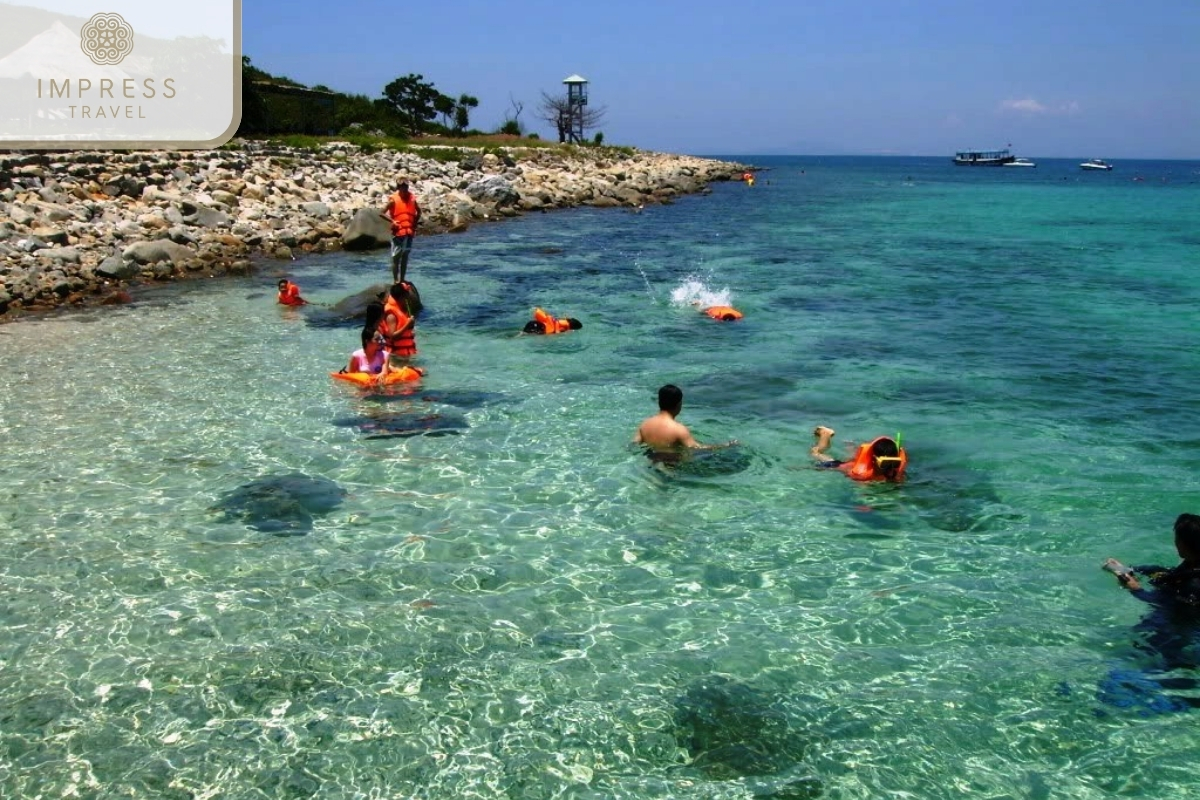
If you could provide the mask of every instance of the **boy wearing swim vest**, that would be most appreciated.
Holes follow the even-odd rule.
[[[397,183],[397,191],[389,199],[380,215],[391,223],[391,261],[394,284],[405,282],[408,262],[416,229],[421,215],[421,210],[414,196],[410,193],[408,179],[401,176]]]

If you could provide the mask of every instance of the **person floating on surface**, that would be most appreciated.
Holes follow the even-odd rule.
[[[897,441],[883,436],[858,446],[851,461],[842,461],[831,458],[827,452],[836,431],[826,426],[817,426],[813,433],[817,440],[810,452],[820,468],[837,469],[853,479],[860,481],[901,481],[907,464],[907,454]]]
[[[421,210],[415,196],[410,193],[408,179],[401,176],[397,182],[397,191],[391,196],[379,215],[391,223],[391,260],[393,283],[405,283],[409,258],[416,230],[421,214]]]
[[[555,334],[573,330],[578,330],[583,327],[581,322],[574,318],[556,318],[539,308],[534,308],[533,313],[534,319],[526,323],[523,332],[533,334]]]
[[[681,451],[687,449],[716,449],[737,444],[736,440],[716,445],[703,444],[694,439],[688,428],[675,419],[682,410],[683,400],[683,392],[678,386],[667,384],[658,389],[658,398],[659,412],[643,421],[638,428],[633,438],[633,443],[645,445],[653,450],[662,452]]]
[[[742,319],[744,315],[735,308],[728,306],[714,306],[702,309],[702,312],[711,318],[720,321],[734,321]]]
[[[278,283],[278,303],[288,306],[299,306],[306,305],[307,301],[300,296],[300,290],[297,285],[286,279],[280,279]]]

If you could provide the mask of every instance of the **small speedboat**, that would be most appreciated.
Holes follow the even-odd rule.
[[[1027,167],[1036,168],[1037,164],[1028,158],[1018,157],[1012,161],[1003,165],[1006,167]]]
[[[1081,169],[1088,170],[1098,170],[1111,171],[1114,167],[1101,159],[1090,159],[1080,164]]]

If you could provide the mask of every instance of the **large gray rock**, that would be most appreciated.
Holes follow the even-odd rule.
[[[133,262],[128,262],[115,255],[107,258],[95,268],[95,274],[100,277],[110,279],[125,280],[131,278],[137,274],[139,270]]]
[[[123,258],[141,264],[152,264],[167,261],[175,265],[180,265],[195,255],[194,251],[187,247],[168,240],[141,241],[130,245],[123,252]]]
[[[500,176],[490,176],[481,180],[473,182],[466,187],[465,192],[473,201],[490,203],[500,208],[518,202],[520,196],[510,181]]]
[[[208,228],[230,227],[230,216],[224,212],[204,206],[199,206],[189,220],[192,224]]]
[[[323,219],[329,217],[331,212],[327,204],[318,201],[302,203],[300,206],[307,215],[319,219]]]
[[[343,248],[347,250],[367,250],[380,248],[390,245],[391,235],[390,223],[382,217],[377,209],[369,208],[357,210],[342,236]]]

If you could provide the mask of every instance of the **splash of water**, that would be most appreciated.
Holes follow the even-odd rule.
[[[646,286],[647,293],[652,303],[658,304],[657,302],[652,285],[645,271],[639,262],[635,259],[634,264],[643,279]]]
[[[702,308],[731,305],[732,293],[728,287],[717,290],[712,289],[700,278],[696,276],[688,276],[671,293],[671,304],[678,307],[691,306],[698,306]]]

